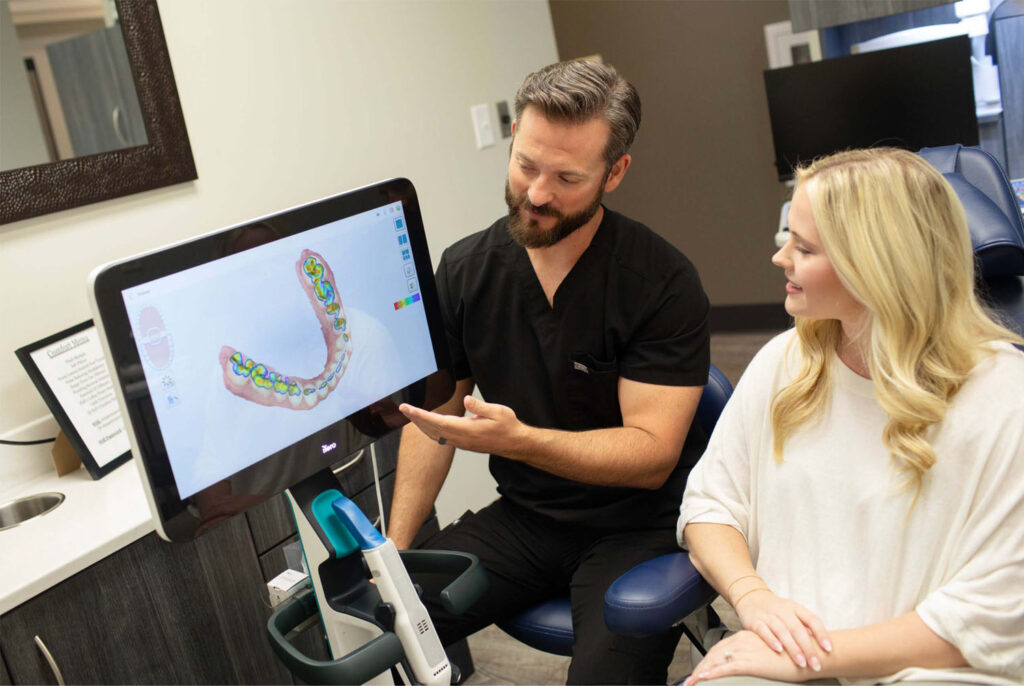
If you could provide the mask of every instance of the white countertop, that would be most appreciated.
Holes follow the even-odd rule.
[[[48,460],[52,443],[38,446],[7,448],[0,457],[5,478],[0,481],[0,503],[44,492],[54,491],[65,494],[64,502],[46,514],[0,532],[0,614],[5,613],[154,530],[150,510],[134,459],[94,482],[84,467],[59,478],[52,467],[39,474],[41,464]],[[27,480],[15,480],[11,462],[25,467],[19,472],[31,474]]]

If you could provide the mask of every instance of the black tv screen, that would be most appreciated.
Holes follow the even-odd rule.
[[[966,35],[951,38],[765,71],[764,76],[779,180],[792,179],[794,166],[840,150],[888,145],[913,150],[924,147],[954,144],[977,145],[979,141],[973,86],[970,42]]]

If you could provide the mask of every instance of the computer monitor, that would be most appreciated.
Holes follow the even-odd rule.
[[[979,138],[972,74],[970,41],[966,35],[946,39],[765,71],[764,77],[779,180],[791,180],[795,166],[841,150],[887,145],[913,150],[925,147],[953,144],[978,145]]]
[[[98,268],[90,278],[90,296],[130,434],[133,453],[147,489],[159,533],[168,540],[188,540],[215,523],[286,489],[405,423],[397,407],[401,401],[432,408],[447,400],[455,388],[415,189],[408,180],[396,179],[361,188]]]

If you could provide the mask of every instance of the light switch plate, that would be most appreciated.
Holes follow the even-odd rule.
[[[477,148],[481,150],[494,145],[495,141],[493,129],[491,123],[489,109],[487,104],[479,104],[471,107],[471,113],[476,139]]]

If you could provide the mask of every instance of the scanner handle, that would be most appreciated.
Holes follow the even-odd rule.
[[[317,661],[304,655],[284,638],[287,633],[318,612],[313,590],[305,590],[295,595],[279,607],[268,620],[267,629],[271,647],[294,675],[309,684],[361,684],[386,671],[404,658],[404,652],[398,636],[392,632],[387,631],[343,657],[330,661]]]
[[[358,544],[361,550],[365,551],[377,548],[384,544],[386,539],[377,531],[359,507],[349,499],[336,491],[332,491],[335,495],[330,502],[335,514]]]

